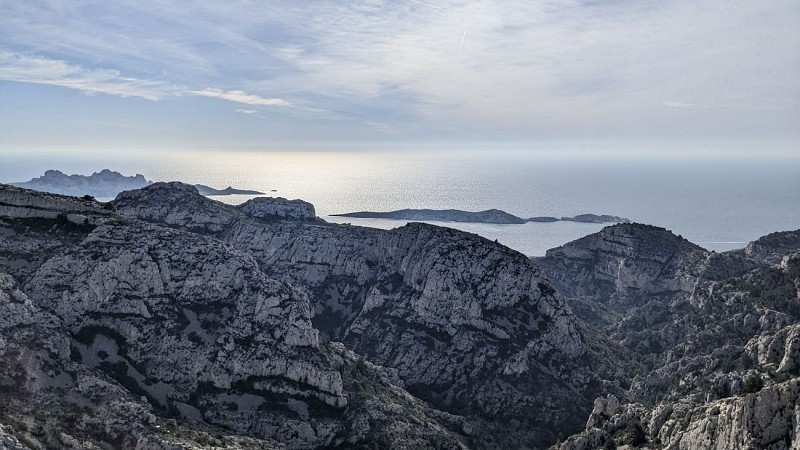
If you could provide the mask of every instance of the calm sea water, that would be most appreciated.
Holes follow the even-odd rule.
[[[585,213],[621,215],[636,221],[665,227],[706,248],[721,251],[744,247],[747,242],[773,231],[800,229],[800,158],[764,158],[750,157],[722,158],[672,157],[628,158],[623,155],[563,156],[539,153],[456,153],[235,152],[151,153],[114,156],[100,154],[14,158],[0,166],[0,181],[22,181],[42,174],[45,169],[56,168],[68,173],[88,174],[106,167],[128,174],[141,173],[153,181],[179,180],[222,188],[229,186],[261,190],[273,196],[304,199],[315,204],[318,215],[329,221],[383,228],[402,226],[404,221],[329,217],[330,214],[367,210],[382,211],[406,208],[452,208],[477,211],[496,207],[521,217],[540,216],[569,216]],[[600,230],[602,225],[560,222],[517,225],[440,224],[483,235],[529,255],[542,255],[548,249]],[[230,203],[240,203],[250,197],[232,196],[215,198]]]

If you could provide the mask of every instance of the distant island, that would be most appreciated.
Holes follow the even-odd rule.
[[[133,176],[126,176],[118,172],[104,169],[99,172],[95,172],[88,176],[76,174],[67,175],[58,170],[48,170],[41,176],[25,182],[10,183],[11,185],[28,189],[65,195],[80,196],[86,195],[103,198],[112,198],[117,196],[120,192],[143,188],[153,183],[140,174]],[[259,191],[238,189],[230,187],[220,190],[201,184],[193,185],[201,195],[211,196],[222,195],[262,195],[265,193]]]
[[[423,209],[404,209],[400,210],[387,212],[374,212],[366,211],[332,215],[332,216],[363,218],[375,218],[405,220],[426,221],[437,221],[479,223],[510,224],[521,224],[526,222],[525,220],[501,210],[493,209],[478,212],[474,212],[452,209],[443,210]]]
[[[67,175],[58,170],[48,170],[41,176],[25,182],[10,183],[11,185],[28,189],[65,195],[79,196],[90,195],[96,197],[114,197],[120,192],[127,190],[139,189],[152,183],[142,175],[125,176],[118,172],[104,169],[99,172],[95,172],[88,176],[75,174]]]
[[[608,215],[585,214],[582,214],[570,217],[563,217],[559,218],[547,216],[532,217],[525,220],[528,222],[537,222],[541,223],[563,221],[567,221],[585,223],[596,223],[600,224],[605,223],[631,223],[630,219],[618,216]]]
[[[258,191],[253,190],[237,189],[230,186],[224,189],[220,190],[205,185],[199,184],[195,184],[194,187],[198,189],[198,192],[202,195],[206,196],[227,195],[262,195],[266,193]]]
[[[630,223],[629,219],[623,217],[608,215],[584,214],[571,217],[533,217],[525,219],[498,209],[493,209],[475,212],[452,209],[441,210],[429,209],[403,209],[394,211],[382,212],[365,211],[331,215],[339,217],[366,218],[424,221],[432,221],[474,223],[509,224],[522,224],[528,222],[545,222],[568,221],[586,223]]]

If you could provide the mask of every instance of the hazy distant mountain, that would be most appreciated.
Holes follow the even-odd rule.
[[[79,196],[88,195],[96,197],[115,197],[118,193],[126,190],[137,189],[147,186],[150,182],[140,173],[133,176],[125,176],[118,172],[104,169],[89,176],[75,174],[67,175],[58,170],[48,170],[40,177],[24,182],[12,183],[14,186],[46,192],[68,195]]]
[[[125,176],[118,172],[104,169],[89,176],[75,174],[67,175],[58,170],[47,170],[42,176],[26,182],[10,183],[14,186],[41,191],[65,195],[79,196],[88,195],[101,198],[112,198],[124,191],[142,188],[152,183],[139,173],[134,176]],[[202,195],[230,195],[234,194],[247,195],[261,195],[265,193],[259,191],[238,189],[231,187],[220,190],[201,184],[194,185]]]
[[[313,206],[303,201],[259,197],[236,207],[201,196],[195,187],[179,183],[158,183],[124,192],[109,204],[0,185],[0,425],[0,442],[7,447],[192,448],[545,448],[554,444],[570,450],[600,448],[795,448],[800,382],[800,231],[771,234],[738,251],[718,255],[660,228],[637,224],[614,225],[533,259],[473,234],[419,223],[388,230],[329,224],[315,217]]]

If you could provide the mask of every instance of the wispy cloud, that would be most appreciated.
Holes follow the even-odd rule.
[[[35,56],[15,54],[4,50],[0,50],[0,80],[60,86],[83,91],[90,94],[100,93],[128,97],[138,97],[150,100],[158,100],[175,94],[182,89],[159,80],[146,80],[123,76],[119,71],[108,69],[88,69],[68,63],[64,61]]]
[[[207,88],[199,90],[190,90],[185,87],[170,84],[162,80],[146,80],[122,75],[118,70],[101,68],[89,69],[63,61],[38,56],[17,54],[4,50],[0,50],[0,80],[59,86],[79,90],[91,95],[99,93],[127,97],[138,97],[153,101],[171,97],[190,95],[213,98],[247,105],[288,107],[293,105],[286,100],[275,98],[268,98],[238,90],[225,90],[214,88]],[[242,109],[236,112],[253,114],[259,111]],[[302,108],[313,112],[315,108]]]
[[[288,107],[293,105],[289,102],[278,98],[267,98],[252,94],[239,90],[232,90],[226,91],[214,88],[208,88],[200,90],[193,90],[187,91],[188,94],[225,100],[248,105],[269,106],[275,106]]]
[[[695,103],[679,101],[665,101],[661,104],[666,107],[677,108],[703,108],[708,106]]]
[[[236,112],[242,114],[248,115],[248,116],[266,120],[268,118],[262,114],[262,111],[254,109],[237,109]]]
[[[433,4],[420,1],[416,0],[407,0],[415,4],[421,5],[430,8],[441,11],[445,11],[445,9],[438,6],[433,5]]]
[[[728,0],[724,4],[691,0],[610,2],[582,0],[385,0],[297,2],[292,0],[271,0],[257,9],[244,0],[199,0],[191,4],[121,0],[110,7],[105,1],[89,0],[82,2],[7,2],[0,18],[0,47],[12,52],[0,53],[0,79],[65,86],[89,92],[153,99],[172,97],[205,97],[253,107],[273,108],[292,118],[297,131],[317,120],[337,121],[336,134],[389,131],[400,134],[454,135],[484,133],[499,136],[579,135],[642,133],[737,133],[749,129],[773,130],[777,133],[797,133],[800,60],[800,3],[783,0]]]

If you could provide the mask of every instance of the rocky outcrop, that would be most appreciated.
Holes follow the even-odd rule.
[[[218,233],[224,230],[236,220],[246,216],[235,208],[236,207],[213,201],[209,201],[199,194],[196,187],[177,182],[155,183],[143,189],[123,192],[118,195],[112,203],[117,210],[122,211],[127,215],[145,221],[210,234]]]
[[[536,259],[537,264],[545,271],[560,292],[572,298],[588,298],[609,304],[629,305],[648,297],[670,295],[674,293],[691,291],[697,281],[697,269],[708,256],[706,251],[700,247],[674,235],[666,229],[638,224],[625,224],[605,228],[601,231],[548,251],[544,257]]]
[[[246,202],[239,206],[240,210],[250,217],[259,219],[282,218],[305,220],[314,220],[316,217],[314,206],[310,203],[300,200],[290,200],[280,197],[275,198],[269,197],[257,197]]]
[[[800,230],[796,231],[784,232],[775,232],[760,238],[748,244],[743,252],[747,257],[760,260],[772,264],[778,264],[786,256],[796,253],[800,247]]]
[[[750,244],[747,250],[718,254],[706,251],[662,229],[634,224],[613,226],[549,252],[544,258],[535,260],[590,326],[599,328],[623,348],[633,351],[630,360],[646,362],[642,367],[628,366],[636,375],[617,403],[607,398],[598,399],[585,431],[567,440],[560,448],[583,449],[624,445],[655,448],[794,448],[798,444],[793,426],[800,343],[800,241],[794,246],[796,232],[776,233]]]
[[[113,209],[92,199],[71,197],[53,194],[45,195],[31,195],[30,191],[6,185],[0,185],[0,218],[17,219],[61,219],[76,225],[88,224],[97,225],[101,223],[113,214]]]
[[[800,412],[800,379],[794,379],[765,388],[760,391],[722,399],[699,405],[683,402],[675,404],[662,404],[652,410],[639,404],[630,404],[618,407],[611,415],[598,417],[599,421],[591,423],[584,432],[572,437],[556,447],[561,450],[585,450],[601,448],[619,448],[626,445],[630,448],[659,448],[673,450],[782,449],[797,449],[799,432],[797,418]]]

